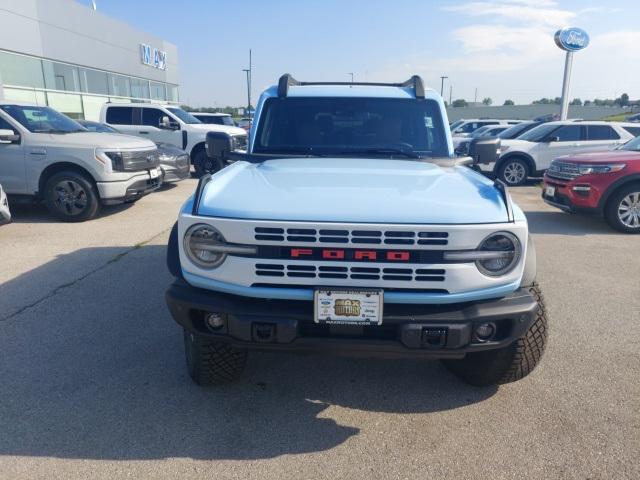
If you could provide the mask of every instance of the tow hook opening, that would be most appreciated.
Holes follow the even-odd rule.
[[[422,330],[422,339],[421,344],[423,348],[433,349],[442,348],[446,345],[448,329],[445,327],[424,327]]]
[[[276,325],[272,323],[253,323],[252,328],[252,336],[254,341],[262,343],[272,343],[276,341]]]

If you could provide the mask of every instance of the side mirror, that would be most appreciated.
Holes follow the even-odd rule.
[[[497,161],[500,155],[501,139],[488,137],[490,138],[476,138],[471,141],[468,148],[468,153],[470,157],[472,157],[474,164],[489,164]]]
[[[223,132],[208,132],[206,136],[206,142],[205,146],[207,157],[219,159],[224,163],[229,157],[230,153],[238,149],[239,145],[238,139],[235,137]]]
[[[177,122],[173,121],[167,116],[162,116],[159,122],[159,128],[163,129],[172,130],[178,130],[179,126]]]
[[[20,135],[15,133],[13,130],[7,129],[0,129],[0,144],[7,144],[18,143],[20,140]]]
[[[557,136],[555,136],[547,138],[547,142],[559,142],[560,140],[561,139]]]

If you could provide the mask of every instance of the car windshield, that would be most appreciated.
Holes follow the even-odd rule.
[[[439,157],[450,156],[439,106],[435,100],[418,101],[414,99],[382,98],[287,97],[283,98],[270,98],[264,104],[253,150],[257,154],[318,155],[348,155],[398,157]]]
[[[202,122],[195,117],[189,113],[185,111],[180,108],[171,107],[166,109],[177,117],[183,122],[187,124],[201,124]]]
[[[464,123],[464,120],[458,120],[450,124],[450,129],[453,130],[459,126],[463,123]]]
[[[478,138],[485,135],[490,131],[492,127],[486,126],[485,127],[481,127],[474,131],[470,134],[470,137],[474,138]]]
[[[541,141],[547,137],[553,131],[559,127],[555,124],[543,124],[534,128],[520,136],[517,140],[524,140],[533,142],[537,142]]]
[[[0,105],[1,109],[30,131],[34,133],[43,133],[62,134],[78,132],[86,132],[88,130],[78,123],[65,115],[45,106],[28,106],[5,104],[7,105]]]
[[[524,123],[517,124],[504,130],[497,135],[498,138],[505,139],[513,139],[518,137],[528,130],[532,128],[533,123],[523,122]]]
[[[620,147],[621,150],[634,151],[640,151],[640,136],[639,136],[635,138],[626,143]]]

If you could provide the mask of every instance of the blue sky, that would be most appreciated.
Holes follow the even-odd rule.
[[[453,86],[453,98],[473,99],[477,87],[479,100],[490,96],[497,105],[509,98],[519,103],[527,103],[536,98],[560,95],[564,55],[553,43],[553,32],[563,25],[575,25],[586,29],[591,34],[591,46],[575,55],[571,96],[580,98],[611,97],[626,92],[633,98],[640,98],[640,1],[636,0],[486,0],[482,1],[378,0],[268,0],[221,1],[217,0],[97,0],[98,10],[176,44],[179,50],[181,101],[196,106],[246,105],[245,69],[248,62],[248,49],[252,48],[254,57],[253,94],[254,98],[268,85],[275,83],[280,74],[287,72],[302,80],[349,80],[348,72],[354,72],[357,81],[400,81],[418,72],[432,88],[440,89],[440,75],[446,75],[445,98],[449,96],[449,86]],[[78,0],[89,5],[91,0]]]

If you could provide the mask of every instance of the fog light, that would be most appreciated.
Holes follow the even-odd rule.
[[[222,314],[212,312],[205,315],[205,322],[208,328],[212,330],[218,330],[224,326],[225,320]]]
[[[487,341],[491,339],[495,335],[496,329],[495,324],[491,323],[482,323],[476,327],[475,334],[479,341]]]

